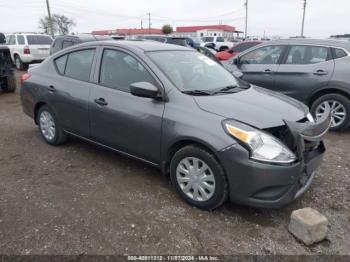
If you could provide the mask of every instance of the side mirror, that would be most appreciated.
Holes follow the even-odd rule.
[[[158,98],[159,96],[159,91],[157,87],[156,87],[152,84],[148,82],[137,82],[130,85],[130,91],[132,95],[140,97],[151,98]]]
[[[232,74],[237,78],[242,79],[243,77],[243,73],[240,71],[233,71]]]

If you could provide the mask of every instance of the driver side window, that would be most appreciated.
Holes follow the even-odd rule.
[[[284,46],[266,46],[259,48],[252,51],[240,57],[240,64],[278,64],[278,62],[283,52],[284,48]]]

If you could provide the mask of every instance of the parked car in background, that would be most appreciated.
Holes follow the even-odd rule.
[[[55,53],[61,50],[74,45],[86,42],[109,40],[113,39],[112,37],[108,36],[103,36],[88,34],[80,34],[78,35],[66,35],[56,36],[50,48],[50,55]]]
[[[214,44],[215,50],[219,52],[222,51],[227,50],[233,47],[234,43],[232,42],[225,41],[224,37],[214,36],[212,37],[203,37],[202,39],[204,43],[203,42],[202,46],[209,47],[205,45],[208,44]]]
[[[191,47],[188,42],[186,38],[182,37],[166,37],[165,43],[167,44],[171,44],[187,47]]]
[[[22,33],[17,34],[10,34],[6,36],[6,43],[10,50],[11,58],[15,65],[18,70],[26,70],[29,64],[42,62],[45,58],[49,56],[49,50],[52,43],[52,39],[51,36],[42,34]]]
[[[228,50],[222,51],[217,53],[216,56],[219,60],[224,61],[228,60],[236,56],[240,53],[250,48],[260,44],[264,42],[260,41],[244,41],[236,44],[231,48]]]
[[[197,49],[202,45],[205,43],[200,39],[202,38],[196,37],[185,37],[186,41],[187,39],[188,46],[189,44],[192,48]]]
[[[243,73],[242,79],[250,83],[283,93],[301,101],[310,107],[312,114],[317,118],[324,116],[326,105],[330,106],[332,111],[332,123],[331,130],[337,131],[346,129],[350,123],[350,76],[349,72],[350,64],[350,42],[330,40],[294,39],[267,42],[254,48],[241,53],[237,57],[222,63],[231,72],[239,71]]]
[[[204,209],[213,209],[221,205],[227,198],[236,203],[265,208],[278,208],[286,205],[298,198],[309,188],[325,151],[322,140],[329,126],[330,112],[315,123],[306,106],[299,102],[286,96],[250,85],[236,78],[221,66],[198,52],[184,47],[144,41],[108,41],[81,44],[55,54],[22,76],[21,99],[24,112],[34,119],[44,140],[51,145],[59,145],[66,141],[68,134],[148,163],[161,169],[165,174],[170,173],[171,181],[181,197],[191,205]]]
[[[6,42],[5,35],[2,33],[0,33],[0,90],[4,91],[5,92],[15,92],[16,88],[16,84],[15,71],[13,63],[11,59],[10,51],[8,47],[4,45]]]
[[[141,36],[138,36],[139,39],[143,39],[155,41],[163,43],[165,43],[166,39],[166,36],[162,35],[145,35]]]

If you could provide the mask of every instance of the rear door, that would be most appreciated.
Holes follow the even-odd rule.
[[[283,62],[279,67],[276,73],[275,82],[275,90],[283,93],[306,103],[308,98],[317,88],[327,85],[333,73],[334,67],[334,61],[332,58],[330,48],[324,46],[302,45],[290,45]]]
[[[238,66],[239,70],[243,73],[243,80],[256,85],[270,89],[274,89],[275,75],[279,67],[279,64],[283,56],[286,46],[284,45],[271,45],[267,46],[264,46],[253,50],[239,57],[239,62]]]
[[[48,78],[47,85],[48,94],[47,97],[49,106],[52,106],[61,124],[66,131],[85,137],[90,137],[88,107],[88,102],[91,89],[94,85],[90,82],[92,69],[94,62],[95,48],[87,48],[85,49],[80,49],[61,56],[55,59],[54,62],[57,72],[54,77]]]
[[[28,47],[29,45],[30,52],[33,58],[33,60],[37,60],[39,61],[43,60],[47,57],[49,56],[49,50],[53,40],[50,36],[44,35],[26,35],[27,43]]]

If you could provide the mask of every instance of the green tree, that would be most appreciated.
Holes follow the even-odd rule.
[[[172,33],[173,31],[173,27],[170,25],[164,25],[162,28],[162,32],[167,35]]]

